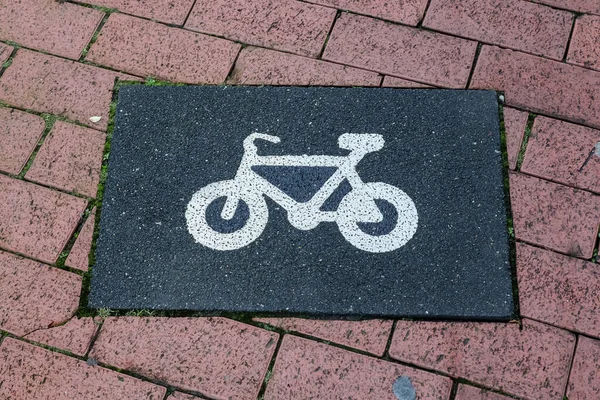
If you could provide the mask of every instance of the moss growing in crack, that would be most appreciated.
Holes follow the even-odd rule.
[[[522,141],[518,156],[516,170],[520,171],[524,158],[526,149],[532,130],[533,125],[536,115],[537,114],[529,114],[528,119],[526,125],[524,136]]]
[[[144,84],[147,86],[187,86],[183,83],[174,83],[169,81],[161,80],[157,79],[153,77],[147,77],[145,80]]]

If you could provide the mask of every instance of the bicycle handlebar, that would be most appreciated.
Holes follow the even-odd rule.
[[[243,145],[246,152],[251,151],[256,152],[256,147],[253,142],[257,139],[265,140],[274,143],[278,143],[282,140],[277,136],[260,133],[253,133],[244,138]]]

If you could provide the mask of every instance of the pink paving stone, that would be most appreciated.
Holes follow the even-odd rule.
[[[92,197],[96,196],[99,180],[106,135],[94,129],[86,128],[57,120],[52,129],[42,145],[25,177],[27,179],[46,185]]]
[[[600,72],[587,69],[539,57],[506,49],[484,45],[475,68],[470,88],[504,90],[507,105],[545,114],[562,117],[571,121],[593,126],[600,127]]]
[[[7,108],[0,108],[0,170],[17,175],[25,165],[36,146],[45,128],[44,120],[38,116]]]
[[[575,336],[567,331],[529,320],[523,320],[523,330],[515,323],[420,322],[398,320],[389,352],[392,357],[418,366],[443,372],[455,377],[460,377],[481,385],[531,399],[562,399],[566,384],[571,360],[575,344]]]
[[[545,117],[537,117],[530,135],[521,171],[532,175],[600,193],[600,154],[596,154],[596,145],[600,150],[600,130],[585,127]]]
[[[579,339],[567,390],[567,398],[572,400],[587,399],[596,399],[600,398],[600,341],[580,336]]]
[[[86,206],[85,200],[30,183],[0,175],[0,247],[26,255],[48,263],[55,262],[72,234],[84,211]]]
[[[476,49],[476,42],[390,23],[358,15],[342,14],[336,22],[323,55],[324,59],[424,83],[455,88],[462,88],[466,86]]]
[[[0,69],[2,68],[2,64],[9,58],[11,54],[14,49],[13,47],[0,43]]]
[[[431,86],[412,81],[404,79],[391,76],[385,76],[381,87],[386,87],[409,88],[431,88]]]
[[[444,32],[480,41],[507,47],[560,60],[564,57],[573,21],[572,13],[520,0],[432,0],[428,9],[423,26]]]
[[[88,270],[89,262],[89,255],[93,239],[96,210],[95,207],[88,217],[77,238],[66,260],[65,265],[79,270],[86,271]]]
[[[393,321],[389,320],[341,321],[334,321],[314,320],[295,318],[257,318],[256,321],[266,323],[288,331],[296,331],[350,347],[356,348],[376,355],[383,356],[389,336],[391,332]]]
[[[116,9],[122,12],[170,24],[182,25],[195,0],[84,0],[86,1],[75,0],[78,2],[96,5]]]
[[[528,113],[504,107],[503,111],[504,117],[507,150],[508,156],[509,168],[514,170],[516,168],[517,162],[523,139],[528,118]]]
[[[600,70],[600,16],[583,15],[576,20],[567,58],[568,62],[580,65],[589,68]]]
[[[587,192],[520,174],[510,174],[510,192],[515,234],[517,239],[574,256],[584,258],[591,258],[596,240],[600,219],[600,197]]]
[[[548,5],[559,8],[566,9],[583,13],[600,14],[600,3],[596,0],[532,0],[532,1]]]
[[[257,397],[278,339],[278,334],[248,325],[222,318],[150,318],[122,317],[106,319],[99,336],[92,349],[91,356],[103,363],[127,370],[187,390],[198,392],[209,397],[245,399],[253,399]]]
[[[462,384],[457,387],[458,388],[455,400],[511,400],[510,397],[505,396],[482,389]]]
[[[548,323],[559,327],[593,336],[600,337],[600,298],[595,294],[600,293],[600,269],[597,264],[569,257],[549,251],[517,243],[517,272],[521,315]]]
[[[307,0],[308,2],[354,12],[401,23],[415,26],[422,18],[427,4],[427,0],[410,0],[398,1],[376,0],[363,0],[359,1],[353,0]]]
[[[78,307],[82,279],[78,275],[4,252],[0,251],[0,329],[7,331],[19,336],[24,335],[38,329],[44,329],[64,322],[73,316]]]
[[[98,327],[92,318],[78,318],[74,317],[64,325],[46,329],[38,330],[24,337],[29,340],[68,351],[76,355],[83,356],[86,352],[90,345],[93,337]]]
[[[101,31],[97,41],[91,48],[86,59],[95,63],[140,76],[152,76],[162,79],[193,84],[204,83],[216,84],[223,83],[229,72],[241,46],[233,42],[167,26],[122,14],[113,13],[109,18]]]
[[[11,338],[6,338],[0,347],[0,398],[7,399],[66,400],[118,399],[137,400],[162,400],[166,393],[166,388],[97,366],[89,366],[85,362],[59,353],[55,353]]]
[[[20,48],[11,66],[6,70],[0,78],[0,100],[21,108],[61,115],[97,129],[106,129],[108,122],[110,105],[115,78],[132,78],[121,74],[88,65],[73,62],[43,54],[33,52]],[[100,122],[94,123],[89,120],[94,116],[101,116]]]
[[[450,379],[424,371],[362,355],[291,335],[286,335],[279,350],[275,364],[273,374],[267,386],[264,400],[295,399],[358,399],[399,400],[392,392],[393,383],[401,376],[407,376],[415,389],[418,399],[448,399],[451,388]]]
[[[102,12],[96,10],[54,0],[20,0],[0,2],[0,40],[14,41],[23,46],[74,59],[78,59],[84,49],[91,39],[95,30],[104,16]]]
[[[237,84],[260,85],[264,84],[271,85],[308,85],[331,86],[379,86],[381,78],[377,73],[358,69],[346,66],[261,48],[247,47],[240,54],[235,65],[230,83]]]
[[[334,9],[309,4],[290,0],[277,1],[267,0],[198,0],[192,10],[185,27],[189,29],[205,33],[221,36],[253,45],[291,52],[306,56],[317,57],[320,53],[336,14]]]

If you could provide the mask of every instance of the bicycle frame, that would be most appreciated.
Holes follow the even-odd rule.
[[[353,150],[346,156],[303,155],[297,156],[261,156],[256,153],[255,148],[247,148],[244,154],[234,180],[238,182],[253,182],[252,190],[266,195],[287,210],[289,222],[298,229],[312,229],[321,222],[335,222],[337,217],[337,211],[321,211],[320,208],[346,178],[353,190],[364,196],[364,202],[371,202],[373,209],[367,205],[366,209],[370,211],[366,213],[361,221],[366,222],[381,222],[383,216],[367,191],[366,186],[356,171],[355,167],[368,152],[357,150]],[[296,201],[267,180],[253,171],[252,166],[274,166],[336,167],[338,168],[309,201],[302,203]],[[237,199],[228,198],[222,212],[222,217],[226,219],[233,218],[237,204]]]

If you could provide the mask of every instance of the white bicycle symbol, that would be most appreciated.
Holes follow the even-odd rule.
[[[418,214],[414,203],[406,193],[394,186],[381,182],[364,183],[354,168],[367,153],[380,150],[384,145],[383,136],[376,134],[342,134],[338,139],[338,146],[351,152],[346,156],[303,155],[297,156],[259,156],[254,142],[257,138],[279,144],[280,137],[253,132],[243,140],[244,154],[235,179],[211,183],[195,193],[187,206],[186,215],[188,231],[198,243],[216,250],[233,250],[241,248],[255,241],[263,232],[268,221],[268,208],[264,195],[268,196],[286,210],[290,224],[300,230],[314,229],[320,222],[336,222],[343,237],[356,248],[370,252],[379,253],[392,251],[405,245],[416,233],[418,222]],[[314,195],[307,202],[298,202],[252,170],[257,166],[330,167],[338,168]],[[233,220],[241,201],[246,204],[248,217],[243,225],[232,232],[220,232],[212,228],[207,219],[207,208],[222,196],[226,198],[220,217],[226,220]],[[375,200],[387,202],[396,210],[397,218],[395,225],[390,231],[380,235],[369,234],[361,229],[359,223],[381,223],[384,217]],[[321,211],[321,207],[345,179],[352,188],[340,201],[336,211]]]

